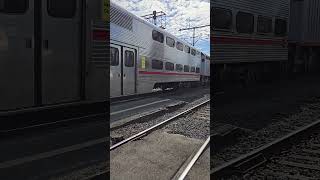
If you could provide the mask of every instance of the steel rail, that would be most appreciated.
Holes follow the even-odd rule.
[[[45,126],[50,126],[60,124],[77,120],[79,121],[79,120],[91,118],[104,117],[104,116],[107,117],[107,113],[97,113],[93,114],[84,116],[77,117],[64,119],[65,120],[60,120],[51,122],[38,124],[34,125],[27,126],[19,128],[10,129],[6,130],[0,130],[0,134],[4,134],[9,133],[20,131],[26,130],[34,128],[44,127]]]
[[[215,177],[215,179],[219,179],[228,177],[235,173],[238,174],[243,174],[249,170],[256,168],[265,162],[264,161],[274,153],[278,153],[281,149],[306,137],[316,130],[320,129],[320,120],[318,120],[305,126],[280,138],[277,139],[261,147],[241,156],[219,166],[212,169],[210,173],[212,177]]]
[[[186,110],[176,115],[153,126],[134,135],[133,135],[126,139],[117,143],[114,145],[110,147],[110,151],[113,150],[118,147],[122,145],[139,137],[150,132],[155,129],[163,125],[188,113],[195,109],[204,105],[211,101],[209,100],[211,99],[207,100]]]
[[[187,166],[181,174],[178,179],[179,180],[184,180],[187,175],[193,166],[199,158],[204,151],[208,145],[210,141],[210,136],[209,136],[202,146],[200,148],[195,155],[191,160]]]
[[[106,180],[110,177],[108,177],[109,171],[105,170],[106,171],[103,171],[89,177],[84,178],[83,180]]]

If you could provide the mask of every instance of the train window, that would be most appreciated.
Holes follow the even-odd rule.
[[[257,32],[262,33],[272,33],[272,18],[262,17],[264,16],[259,16],[258,19],[257,28]]]
[[[169,71],[174,71],[174,64],[170,62],[166,62],[165,65],[165,69]]]
[[[188,65],[184,65],[184,72],[189,72],[190,71],[190,67]]]
[[[0,12],[6,13],[21,14],[25,13],[28,8],[29,1],[27,0],[0,0]]]
[[[237,30],[239,33],[243,33],[252,34],[254,31],[254,16],[252,14],[243,12],[238,12],[236,19],[236,26]]]
[[[196,73],[200,73],[200,68],[198,66],[196,69]]]
[[[213,13],[211,20],[212,28],[215,29],[221,29],[230,30],[232,26],[232,11],[227,9],[219,8],[213,8],[212,11],[212,15]]]
[[[162,70],[163,68],[163,62],[159,60],[152,60],[152,69]]]
[[[116,48],[111,47],[110,52],[111,60],[110,64],[111,62],[111,66],[118,66],[119,64],[119,50]]]
[[[49,15],[54,17],[61,18],[73,18],[76,12],[77,2],[76,0],[48,0],[48,11]]]
[[[169,37],[166,37],[166,44],[171,47],[175,47],[175,40]]]
[[[132,51],[131,51],[126,50],[125,53],[125,66],[128,67],[134,67],[134,58],[135,60],[134,56],[134,52]]]
[[[177,41],[176,47],[178,50],[183,51],[183,47],[184,47],[183,43]]]
[[[196,51],[196,55],[199,56],[200,54],[200,52],[198,51]]]
[[[192,66],[191,68],[191,72],[195,72],[195,67]]]
[[[153,40],[157,41],[161,43],[165,42],[164,41],[164,35],[161,33],[155,30],[152,31],[152,36]]]
[[[275,35],[280,36],[285,36],[287,33],[287,21],[282,19],[276,19],[275,22]]]
[[[179,64],[176,64],[176,71],[182,71],[183,69],[183,65]]]
[[[186,53],[190,53],[190,47],[186,45],[185,46],[184,50]]]
[[[191,53],[194,57],[196,54],[196,50],[195,49],[191,49]]]

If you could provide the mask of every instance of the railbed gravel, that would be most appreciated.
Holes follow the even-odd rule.
[[[107,162],[102,162],[102,163],[79,170],[76,170],[67,174],[63,175],[62,175],[59,177],[50,178],[50,180],[73,180],[86,179],[90,179],[90,177],[91,177],[102,172],[104,172],[107,170],[109,170],[109,168],[107,164]]]
[[[280,118],[282,117],[276,117],[275,122],[260,130],[252,132],[250,135],[239,138],[237,143],[217,151],[216,152],[212,151],[211,159],[212,167],[213,168],[223,164],[242,155],[250,152],[264,145],[273,141],[278,138],[282,137],[294,131],[319,119],[320,115],[320,98],[312,98],[309,103],[301,106],[300,108],[300,112],[294,114],[288,117]]]
[[[187,137],[198,139],[206,140],[210,133],[210,105],[206,105],[206,106],[200,108],[196,111],[191,113],[184,117],[178,119],[172,122],[165,126],[164,127],[165,131],[169,133],[175,134],[179,134],[183,135]]]
[[[148,128],[152,127],[152,126],[165,120],[186,110],[192,107],[193,106],[205,101],[206,100],[210,99],[210,95],[208,94],[207,94],[202,97],[192,102],[187,104],[183,107],[173,112],[164,114],[165,115],[143,122],[139,122],[130,124],[126,126],[111,131],[111,138],[120,136],[124,139],[125,139]],[[110,141],[110,146],[112,146],[113,141]]]
[[[309,139],[301,141],[302,142],[297,142],[298,144],[284,150],[280,153],[271,157],[268,163],[258,168],[251,171],[246,174],[244,179],[256,179],[264,177],[271,179],[279,178],[280,179],[279,175],[275,178],[274,173],[277,173],[294,177],[302,176],[307,177],[311,179],[320,179],[320,170],[313,170],[305,168],[299,168],[280,164],[279,162],[283,160],[287,160],[293,162],[302,163],[320,167],[320,163],[318,160],[320,156],[319,154],[314,154],[301,151],[304,149],[312,149],[312,144],[320,144],[320,133],[314,133]],[[293,157],[297,155],[301,155],[309,157],[314,159],[313,161],[307,160],[297,159]],[[316,149],[319,150],[319,147]]]

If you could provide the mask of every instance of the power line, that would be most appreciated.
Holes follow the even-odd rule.
[[[196,29],[207,27],[211,26],[209,25],[203,25],[201,26],[190,27],[188,28],[179,29],[179,31],[189,30],[193,30],[193,37],[192,35],[193,41],[193,46],[194,46],[196,42],[195,41],[195,33]]]

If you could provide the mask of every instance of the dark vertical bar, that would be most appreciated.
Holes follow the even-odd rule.
[[[123,67],[124,55],[123,48],[121,45],[121,54],[120,52],[121,56],[121,95],[123,95],[124,94],[123,89]]]
[[[79,51],[80,59],[80,70],[80,78],[81,76],[80,83],[80,95],[82,100],[85,100],[86,98],[85,90],[86,86],[86,80],[85,82],[86,74],[86,53],[87,55],[86,46],[87,33],[86,26],[86,4],[85,0],[80,0],[80,31],[79,35],[80,41],[79,47],[80,53]]]
[[[138,64],[138,51],[139,50],[135,49],[135,80],[134,84],[135,88],[134,92],[137,93],[137,79],[138,67],[139,69]]]
[[[35,59],[34,68],[35,82],[34,86],[35,98],[35,102],[36,106],[38,106],[42,104],[42,72],[41,74],[42,68],[42,62],[41,64],[42,56],[42,7],[42,0],[34,0],[34,30],[35,44],[34,55]]]

